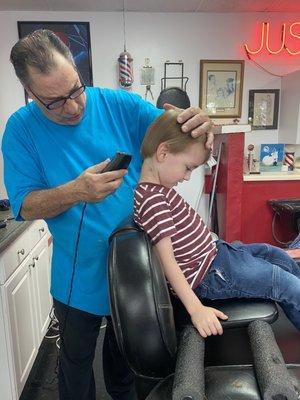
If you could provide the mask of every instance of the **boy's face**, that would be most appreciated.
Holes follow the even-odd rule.
[[[160,169],[159,173],[160,183],[165,186],[170,188],[177,185],[180,182],[187,181],[190,179],[192,171],[199,166],[205,163],[208,157],[208,150],[204,149],[204,144],[200,143],[193,143],[187,147],[184,151],[176,154],[167,151],[165,156],[163,160],[160,164]]]

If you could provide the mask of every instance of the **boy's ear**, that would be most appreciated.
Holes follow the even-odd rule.
[[[156,153],[157,161],[160,162],[164,161],[166,157],[169,152],[169,150],[167,144],[165,142],[161,142],[163,143],[160,143],[156,151]]]

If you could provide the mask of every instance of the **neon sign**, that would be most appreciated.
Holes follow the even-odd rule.
[[[258,44],[257,50],[250,49],[248,45],[244,42],[244,48],[248,54],[256,55],[260,53],[265,49],[271,54],[275,55],[285,51],[291,55],[296,55],[300,54],[300,50],[291,49],[287,46],[287,42],[288,38],[300,39],[300,33],[295,32],[298,26],[300,28],[300,22],[293,22],[287,29],[287,24],[283,22],[281,29],[281,42],[277,49],[271,49],[270,42],[270,23],[265,21],[262,25],[260,40],[260,44]]]

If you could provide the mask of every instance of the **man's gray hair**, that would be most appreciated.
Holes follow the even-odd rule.
[[[30,86],[31,79],[28,68],[29,66],[34,68],[41,73],[44,74],[50,73],[52,69],[56,67],[57,63],[55,59],[55,53],[59,53],[61,55],[76,68],[72,54],[68,46],[64,44],[62,40],[52,31],[44,29],[39,29],[20,39],[13,47],[11,51],[10,58],[15,70],[16,75],[24,86]]]

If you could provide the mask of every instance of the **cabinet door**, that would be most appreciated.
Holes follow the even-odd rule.
[[[1,267],[0,276],[0,284],[5,283],[18,267],[26,258],[34,245],[33,240],[32,242],[31,227],[25,230],[15,241],[8,246],[0,256],[0,263]]]
[[[15,374],[14,365],[12,359],[12,349],[9,341],[7,337],[7,333],[6,324],[7,326],[6,308],[2,306],[4,301],[3,299],[4,295],[2,286],[0,286],[1,291],[0,304],[0,381],[1,399],[10,400],[14,400],[18,399],[15,378]]]
[[[38,345],[36,332],[37,330],[36,322],[35,299],[32,278],[32,266],[31,258],[27,257],[7,282],[5,283],[3,288],[9,312],[9,317],[8,319],[11,343],[14,361],[17,387],[18,395],[20,395],[28,376],[38,351]]]
[[[49,314],[52,304],[52,299],[50,295],[50,281],[49,270],[50,272],[49,264],[50,262],[49,257],[48,236],[42,239],[32,252],[32,260],[33,262],[32,275],[34,279],[34,285],[36,297],[37,318],[38,330],[38,343],[40,344],[46,332],[49,322]]]

